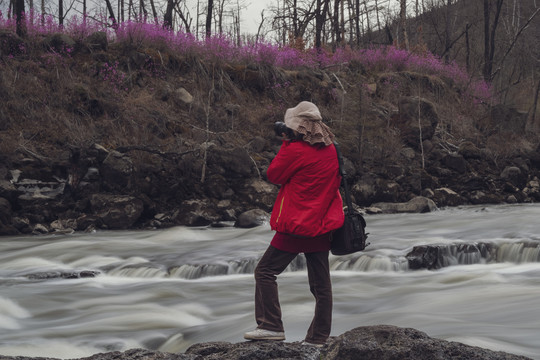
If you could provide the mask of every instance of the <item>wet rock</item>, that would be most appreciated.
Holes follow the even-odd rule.
[[[456,206],[461,205],[465,203],[465,199],[458,194],[454,191],[448,188],[439,188],[434,190],[434,195],[433,199],[437,204],[439,206]]]
[[[239,215],[238,219],[235,223],[235,227],[242,228],[250,228],[262,225],[268,222],[270,218],[270,214],[260,209],[254,209],[245,212]]]
[[[478,360],[526,359],[525,357],[503,353],[466,345],[460,343],[431,338],[426,333],[410,328],[401,328],[393,326],[379,325],[380,326],[360,327],[347,332],[337,337],[328,347],[327,351],[321,351],[324,355],[323,359],[356,360],[356,359],[369,360],[391,359],[410,360],[435,360],[458,359]]]
[[[378,203],[372,204],[371,208],[372,207],[381,209],[383,213],[422,213],[431,212],[437,209],[437,207],[434,201],[430,199],[424,197],[418,196],[405,203]]]
[[[49,230],[45,225],[39,223],[34,225],[32,233],[38,235],[42,234],[46,234],[50,231]]]
[[[208,200],[186,200],[181,203],[180,210],[176,215],[174,221],[180,225],[193,226],[206,226],[219,221],[220,217],[216,211],[214,205]]]
[[[55,271],[38,273],[30,274],[26,275],[27,278],[34,280],[39,280],[60,279],[58,278],[67,279],[90,278],[99,275],[100,273],[99,271],[89,270],[82,270],[84,271],[72,272],[67,272]]]

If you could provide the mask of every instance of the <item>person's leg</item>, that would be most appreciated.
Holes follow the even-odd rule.
[[[288,265],[297,255],[296,253],[291,253],[279,250],[270,245],[259,262],[255,270],[255,278],[256,282],[255,295],[255,315],[258,328],[272,331],[283,332],[283,326],[281,316],[281,311],[276,280],[276,276],[283,272]]]
[[[330,335],[332,318],[332,308],[333,304],[332,295],[332,290],[329,267],[328,255],[328,251],[324,252],[306,253],[307,267],[310,289],[316,300],[314,317],[306,335],[305,341],[314,344],[324,344]]]

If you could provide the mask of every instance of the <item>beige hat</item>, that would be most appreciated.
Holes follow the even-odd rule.
[[[324,143],[324,145],[329,145],[333,142],[334,136],[327,125],[322,122],[322,117],[319,110],[315,104],[307,101],[304,101],[299,103],[296,107],[287,109],[284,119],[284,122],[287,127],[304,135],[302,139],[312,145]]]

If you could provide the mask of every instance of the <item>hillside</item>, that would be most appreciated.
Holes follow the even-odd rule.
[[[122,228],[161,227],[176,225],[201,225],[236,220],[241,213],[254,208],[270,211],[278,188],[265,181],[265,170],[281,145],[273,130],[274,121],[281,121],[285,110],[306,99],[316,103],[342,146],[356,204],[365,208],[379,202],[405,202],[419,195],[432,199],[439,207],[472,204],[540,201],[540,163],[538,134],[527,131],[527,115],[495,103],[486,86],[469,80],[457,66],[426,66],[436,60],[429,53],[409,54],[395,48],[352,54],[342,53],[343,60],[314,64],[297,62],[295,56],[279,61],[273,49],[261,47],[250,57],[237,57],[227,54],[232,48],[218,38],[206,44],[205,53],[199,47],[174,47],[163,38],[143,36],[133,30],[113,40],[101,31],[82,36],[53,33],[22,39],[6,28],[0,33],[0,234]]]

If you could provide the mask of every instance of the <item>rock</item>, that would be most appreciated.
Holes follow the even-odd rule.
[[[186,104],[188,105],[192,103],[194,99],[193,97],[185,88],[181,87],[181,88],[176,89],[173,94],[175,102],[178,104],[183,105],[181,104]]]
[[[522,188],[524,187],[527,181],[527,174],[525,174],[521,171],[519,167],[511,166],[509,166],[504,169],[500,175],[500,178],[508,181],[513,185]]]
[[[445,156],[444,161],[445,166],[460,173],[465,173],[467,170],[467,162],[462,155],[452,153]]]
[[[25,52],[24,40],[20,37],[14,32],[6,29],[0,29],[0,56],[18,55]]]
[[[434,195],[433,199],[439,207],[442,206],[456,206],[461,205],[465,203],[465,199],[461,197],[458,193],[448,188],[438,188],[434,190]]]
[[[384,213],[422,213],[431,212],[437,209],[437,207],[433,200],[424,197],[418,196],[405,203],[375,203],[370,207],[379,208]]]
[[[255,165],[253,161],[246,150],[240,147],[228,148],[215,146],[208,150],[208,164],[214,168],[228,179],[235,178],[247,178],[251,176]]]
[[[181,225],[190,226],[206,226],[219,221],[220,218],[215,209],[215,207],[209,200],[184,200],[181,205],[179,212],[175,214],[173,221]]]
[[[250,228],[262,225],[266,222],[268,222],[270,218],[270,214],[260,209],[254,209],[245,212],[239,215],[237,220],[234,226],[240,228]]]
[[[108,47],[108,41],[106,33],[102,31],[98,31],[89,35],[86,39],[86,43],[88,47],[92,50],[101,50],[106,51]]]
[[[244,188],[240,191],[239,195],[248,203],[255,207],[259,207],[267,211],[271,211],[277,195],[278,191],[278,187],[266,181],[259,179],[254,179],[247,182]]]
[[[502,198],[499,195],[490,193],[485,193],[484,191],[476,190],[477,191],[472,191],[469,195],[469,201],[473,204],[477,205],[482,204],[498,204],[503,202]]]
[[[16,198],[20,193],[13,184],[9,181],[0,179],[0,197],[6,198],[10,201],[14,201]]]
[[[360,327],[347,332],[339,336],[329,344],[327,350],[321,351],[324,359],[355,360],[359,359],[366,360],[394,359],[405,360],[435,360],[458,359],[477,360],[528,359],[520,356],[488,350],[459,343],[431,338],[423,332],[414,329],[383,325],[378,326]]]
[[[404,97],[399,100],[399,115],[395,120],[397,127],[400,129],[402,137],[406,142],[409,145],[416,149],[420,149],[420,132],[422,136],[422,141],[431,139],[434,136],[436,128],[439,122],[439,117],[433,104],[425,99],[417,97]]]
[[[47,234],[49,231],[49,229],[45,226],[41,224],[35,224],[32,233],[37,235],[40,234]]]
[[[12,220],[12,225],[19,231],[23,233],[30,233],[32,230],[30,226],[30,220],[24,217],[13,217]]]
[[[458,154],[462,156],[466,159],[479,159],[483,158],[483,154],[479,148],[470,141],[465,141],[461,143],[460,142],[458,150]]]
[[[71,37],[66,34],[62,33],[58,33],[47,36],[44,41],[44,46],[49,49],[61,54],[71,54],[75,47],[76,43]]]
[[[540,201],[540,181],[536,178],[527,183],[527,185],[524,190],[524,192],[527,196],[531,197],[537,201]]]
[[[219,342],[212,342],[195,344],[188,348],[185,353],[181,354],[168,353],[143,349],[131,349],[124,352],[119,351],[95,354],[80,360],[238,360],[242,359],[275,360],[380,360],[388,359],[411,360],[455,360],[459,359],[476,360],[533,360],[526,357],[443,340],[429,337],[426,333],[410,328],[403,328],[387,325],[375,325],[355,328],[336,337],[330,338],[325,346],[321,348],[303,345],[299,342],[292,343],[276,341],[246,341],[237,343]],[[60,359],[3,356],[1,360],[58,360]]]
[[[516,108],[499,104],[491,107],[490,127],[493,131],[497,131],[504,130],[513,132],[518,134],[522,134],[525,130],[527,121],[528,112],[520,111]]]
[[[131,227],[138,220],[142,213],[143,209],[143,201],[131,196],[119,195],[95,194],[91,196],[90,201],[91,207],[94,213],[107,229],[126,229]]]
[[[11,204],[7,199],[0,197],[0,220],[10,220],[12,215],[12,209]]]
[[[73,233],[78,227],[76,220],[72,219],[68,219],[70,220],[57,220],[53,221],[50,225],[50,228],[54,233],[59,234],[66,234]]]
[[[104,160],[101,169],[104,185],[111,189],[120,189],[122,190],[129,185],[131,176],[133,172],[133,163],[129,156],[128,156],[116,151],[111,151]]]

